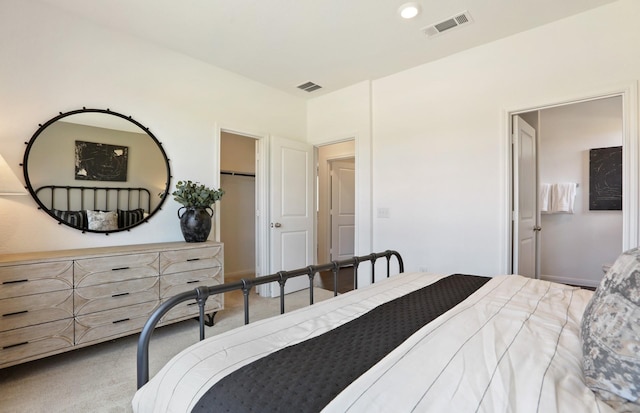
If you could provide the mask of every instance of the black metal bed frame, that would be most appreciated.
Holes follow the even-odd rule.
[[[58,191],[63,193],[62,197],[65,199],[65,208],[59,208],[57,209],[70,210],[76,209],[81,210],[91,209],[94,210],[111,210],[110,206],[114,205],[119,209],[123,209],[130,210],[132,207],[144,209],[148,214],[150,211],[151,195],[148,189],[140,187],[112,187],[53,185],[47,185],[38,188],[35,192],[36,196],[42,191],[48,193],[50,197],[50,205],[44,205],[50,209],[54,209],[56,205],[56,195]],[[88,206],[84,205],[88,199],[92,199]],[[87,200],[85,192],[89,192],[90,196]],[[110,201],[111,197],[115,197],[115,201]],[[124,200],[120,193],[125,193]],[[134,193],[138,195],[132,199]],[[102,202],[99,202],[99,198],[102,198]]]
[[[238,281],[209,287],[203,286],[174,296],[163,303],[154,311],[145,324],[142,330],[138,341],[137,356],[137,388],[140,388],[149,381],[149,345],[152,334],[158,322],[169,310],[180,303],[190,300],[196,300],[199,307],[199,318],[200,340],[204,340],[205,315],[204,311],[206,300],[210,296],[238,290],[242,290],[244,297],[244,323],[249,325],[249,291],[255,286],[276,282],[280,284],[280,313],[285,314],[285,285],[288,279],[305,275],[309,276],[309,299],[310,305],[314,305],[314,278],[319,272],[333,270],[334,296],[337,296],[338,273],[341,268],[353,267],[354,286],[357,290],[358,267],[361,262],[371,261],[371,283],[375,283],[375,264],[377,259],[386,257],[386,275],[389,279],[391,269],[390,262],[392,257],[396,257],[398,264],[398,273],[404,272],[403,260],[398,252],[390,250],[384,252],[355,257],[349,259],[318,265],[313,265],[290,271],[281,271],[275,274],[249,279],[242,279]]]

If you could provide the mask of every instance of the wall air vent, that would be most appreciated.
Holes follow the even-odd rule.
[[[316,84],[312,82],[306,82],[306,83],[299,85],[296,87],[307,92],[312,92],[321,88],[321,86]]]
[[[434,37],[445,32],[469,23],[474,22],[467,10],[450,18],[435,24],[426,27],[421,30],[428,37]]]

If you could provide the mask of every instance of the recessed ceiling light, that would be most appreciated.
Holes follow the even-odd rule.
[[[416,17],[420,12],[420,8],[418,4],[414,2],[410,2],[402,5],[398,10],[398,12],[402,18],[406,19],[410,19]]]

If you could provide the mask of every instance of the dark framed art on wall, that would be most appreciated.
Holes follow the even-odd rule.
[[[598,148],[590,149],[589,158],[589,210],[622,210],[622,146]]]

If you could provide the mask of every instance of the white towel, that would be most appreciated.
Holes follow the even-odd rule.
[[[539,190],[539,197],[540,211],[543,213],[548,213],[551,205],[551,184],[547,183],[541,183]]]
[[[558,184],[553,184],[551,191],[551,211],[549,212],[555,213],[559,212],[572,213],[574,212],[574,206],[577,183],[560,183]]]

